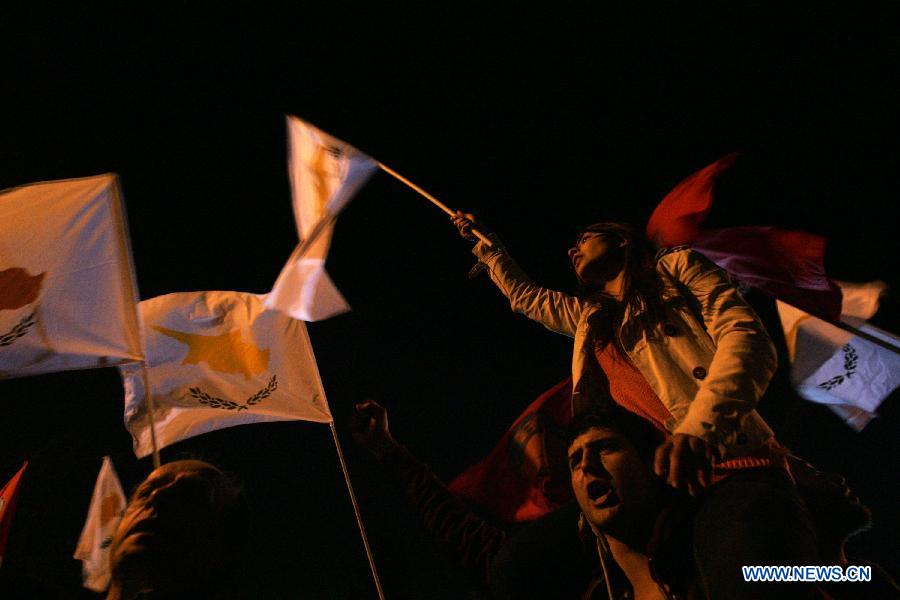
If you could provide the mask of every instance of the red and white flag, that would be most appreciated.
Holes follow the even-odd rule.
[[[99,593],[104,592],[110,585],[109,548],[113,536],[123,516],[126,505],[126,498],[110,458],[105,455],[95,484],[88,511],[88,515],[74,553],[74,558],[82,561],[83,587]]]
[[[861,430],[874,418],[880,403],[900,385],[900,337],[874,327],[865,321],[877,312],[880,296],[886,287],[883,283],[851,284],[841,282],[843,301],[841,319],[860,331],[881,341],[884,346],[838,327],[782,302],[776,303],[784,331],[791,368],[791,380],[799,395],[811,401],[826,405],[854,429]]]
[[[805,232],[766,226],[753,226],[704,230],[695,239],[692,247],[726,270],[743,285],[753,287],[821,318],[834,322],[841,317],[841,288],[826,275],[824,267],[825,238]]]
[[[702,227],[711,209],[714,196],[714,187],[718,177],[732,166],[737,157],[737,153],[730,153],[687,177],[676,185],[657,206],[651,216],[646,227],[646,237],[660,247],[691,244],[702,231]]]
[[[671,246],[688,244],[727,271],[743,284],[754,287],[819,317],[834,322],[840,318],[841,292],[838,286],[826,276],[824,266],[825,238],[804,232],[785,230],[768,226],[752,226],[706,229],[702,227],[712,206],[716,179],[731,167],[737,155],[732,153],[690,175],[676,186],[656,207],[649,220],[645,230],[647,237],[659,246]]]
[[[159,448],[206,432],[244,424],[291,420],[305,420],[327,423],[332,421],[305,324],[278,312],[265,310],[264,296],[238,292],[208,291],[175,293],[141,301],[140,306],[147,367],[128,365],[120,367],[125,386],[125,423],[133,437],[135,454],[140,457],[150,454],[152,449],[147,392],[148,383],[154,406],[153,418]]]
[[[564,430],[572,418],[571,406],[572,388],[570,377],[542,394],[527,407],[486,457],[460,474],[448,487],[451,492],[479,505],[497,518],[508,522],[532,520],[552,511],[573,499],[566,458]]]
[[[109,366],[142,360],[136,308],[137,293],[123,207],[116,175],[107,175],[31,184],[0,192],[0,379],[27,376],[57,371]]]
[[[342,141],[293,116],[287,116],[289,146],[289,169],[295,218],[301,242],[288,260],[266,301],[266,306],[305,321],[317,321],[348,311],[350,307],[330,279],[324,268],[337,215],[377,168],[377,163],[369,157]]]
[[[0,491],[0,566],[2,564],[11,527],[12,520],[14,513],[22,476],[28,464],[26,461],[17,473],[4,486]]]

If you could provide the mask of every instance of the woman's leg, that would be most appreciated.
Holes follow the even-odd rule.
[[[768,598],[807,598],[812,593],[813,583],[744,582],[741,566],[756,566],[817,565],[816,537],[808,513],[787,474],[777,469],[761,468],[739,472],[708,489],[705,497],[701,499],[694,524],[694,551],[699,586],[709,600],[731,600]]]

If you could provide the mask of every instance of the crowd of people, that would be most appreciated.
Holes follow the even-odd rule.
[[[400,489],[434,541],[477,577],[493,598],[717,599],[898,597],[898,588],[891,578],[876,567],[871,583],[746,582],[741,567],[752,565],[849,565],[842,548],[847,538],[870,525],[870,514],[837,476],[822,473],[784,448],[755,408],[776,367],[775,351],[762,323],[723,270],[686,246],[655,250],[636,228],[616,223],[597,223],[582,230],[569,254],[580,292],[569,294],[540,287],[528,278],[497,238],[471,215],[459,213],[452,220],[464,237],[474,240],[473,228],[487,235],[491,242],[478,241],[472,250],[514,310],[574,340],[572,418],[564,442],[574,501],[534,521],[517,525],[487,519],[458,497],[393,437],[385,408],[371,399],[357,405],[351,420],[351,435],[377,460]],[[217,468],[201,461],[177,461],[156,469],[134,492],[111,546],[112,584],[108,598],[181,597],[226,598],[235,591],[250,512],[240,490]]]

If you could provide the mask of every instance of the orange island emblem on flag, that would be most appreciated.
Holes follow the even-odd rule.
[[[107,175],[36,183],[0,191],[0,366],[0,379],[17,378],[54,372],[106,367],[143,360],[137,310],[137,293],[122,200],[116,175]]]
[[[42,283],[47,272],[42,272],[34,276],[30,275],[26,269],[14,267],[8,269],[0,270],[0,310],[17,310],[36,302],[40,294]],[[32,310],[22,318],[10,329],[0,334],[0,347],[8,346],[27,334],[30,329],[34,326],[36,311]]]
[[[221,335],[206,335],[181,332],[152,324],[153,329],[188,346],[189,352],[182,361],[181,365],[197,364],[204,360],[212,370],[223,373],[242,374],[247,380],[268,370],[270,349],[260,350],[255,344],[242,341],[240,329],[235,329]]]
[[[117,494],[113,493],[109,493],[101,500],[100,511],[100,526],[105,528],[114,518],[120,517],[125,507],[121,497]],[[109,541],[105,539],[103,545],[108,545]]]
[[[304,323],[264,307],[264,297],[246,293],[223,291],[174,293],[142,301],[138,307],[145,327],[144,338],[147,366],[131,365],[121,367],[125,391],[125,422],[134,439],[135,452],[140,457],[151,453],[150,419],[152,415],[159,448],[206,432],[242,424],[294,420],[306,420],[328,423],[331,417]],[[147,392],[153,396],[152,409]]]
[[[0,310],[15,310],[33,303],[37,300],[41,289],[42,282],[46,274],[45,272],[32,276],[24,268],[11,268],[0,271]]]

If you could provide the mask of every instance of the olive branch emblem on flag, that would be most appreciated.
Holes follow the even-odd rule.
[[[212,396],[202,390],[198,387],[193,387],[189,388],[189,393],[200,403],[208,406],[211,408],[218,408],[229,410],[243,411],[259,403],[277,389],[278,385],[277,380],[277,375],[273,375],[266,386],[258,391],[247,399],[241,404],[228,400]]]
[[[841,348],[844,355],[844,373],[836,375],[826,381],[819,383],[817,387],[829,391],[844,383],[844,381],[849,379],[855,374],[858,361],[858,354],[852,345],[848,343]]]
[[[17,340],[27,334],[36,322],[35,320],[36,310],[25,317],[9,331],[0,336],[0,347],[9,346]]]
[[[275,311],[265,310],[264,295],[227,291],[203,291],[174,293],[142,301],[138,307],[147,333],[145,344],[146,365],[120,365],[125,391],[125,421],[133,438],[136,456],[143,457],[153,452],[151,423],[155,422],[155,435],[158,448],[207,432],[240,425],[280,421],[301,420],[329,423],[331,418],[304,323]]]

